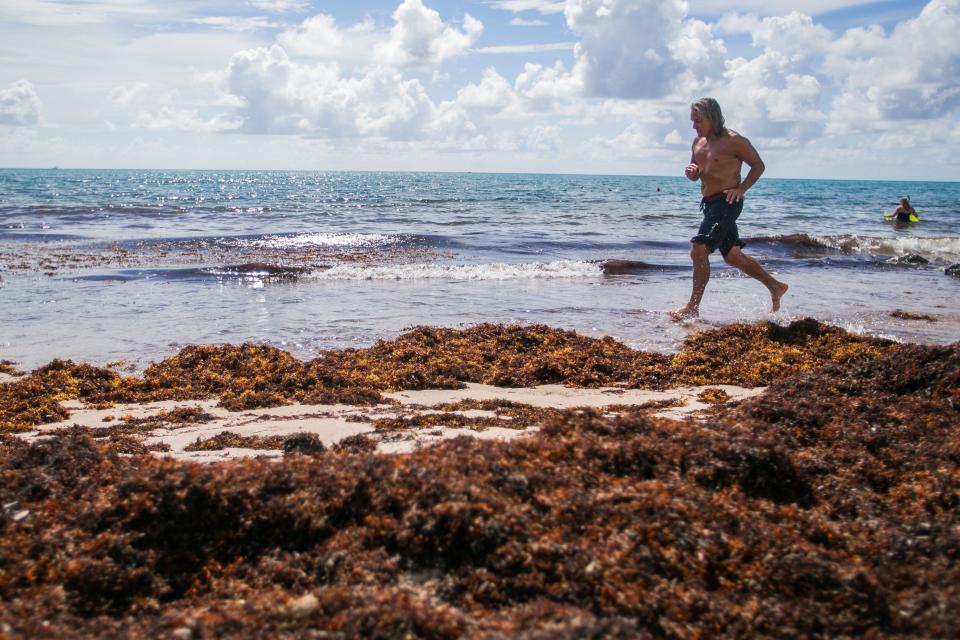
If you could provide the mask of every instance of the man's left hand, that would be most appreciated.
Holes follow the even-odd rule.
[[[740,187],[735,188],[727,189],[723,191],[727,203],[730,204],[744,200],[745,191]]]

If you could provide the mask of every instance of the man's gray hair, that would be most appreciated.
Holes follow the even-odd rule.
[[[725,121],[719,104],[714,98],[704,97],[699,99],[691,104],[691,109],[699,113],[712,124],[712,128],[716,134],[721,135],[726,132]]]

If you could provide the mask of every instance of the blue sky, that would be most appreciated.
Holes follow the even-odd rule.
[[[226,0],[4,0],[0,7],[0,167],[78,167],[506,171],[680,175],[692,142],[688,103],[704,94],[719,98],[731,127],[752,139],[774,177],[957,180],[960,132],[960,0],[905,1],[811,0],[801,4],[777,0],[415,0],[373,1]]]

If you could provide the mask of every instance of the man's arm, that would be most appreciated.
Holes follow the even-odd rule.
[[[756,150],[746,137],[738,136],[735,141],[736,145],[734,149],[734,154],[744,163],[750,168],[749,172],[742,182],[735,188],[725,190],[726,198],[727,203],[731,203],[743,200],[744,194],[759,180],[765,169],[765,165]]]
[[[692,181],[695,181],[699,178],[700,172],[699,166],[694,162],[694,152],[696,145],[698,139],[694,141],[691,148],[691,156],[690,163],[686,167],[684,173],[687,178]]]

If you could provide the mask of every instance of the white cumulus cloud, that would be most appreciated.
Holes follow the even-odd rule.
[[[735,128],[741,128],[751,137],[764,137],[766,144],[793,145],[800,144],[822,130],[826,116],[820,111],[821,84],[813,75],[796,73],[792,69],[791,59],[777,51],[768,51],[750,60],[739,58],[729,62],[723,85],[715,93],[728,115],[733,114],[731,124]]]
[[[215,64],[193,69],[194,48],[180,58],[190,70],[176,79],[144,75],[150,82],[130,82],[136,75],[118,77],[109,98],[119,118],[139,128],[300,136],[307,140],[325,139],[357,149],[402,150],[555,152],[572,157],[571,144],[606,158],[626,157],[651,164],[690,145],[687,104],[703,94],[719,98],[730,124],[764,148],[799,147],[815,141],[820,145],[905,144],[908,140],[927,148],[959,135],[960,96],[960,0],[930,0],[922,12],[887,29],[873,24],[835,33],[818,20],[813,9],[769,11],[756,2],[714,4],[742,12],[706,14],[688,0],[494,0],[483,4],[522,15],[503,17],[516,25],[544,24],[546,15],[563,12],[569,35],[538,43],[508,42],[482,46],[483,24],[469,14],[442,15],[425,0],[394,0],[393,12],[337,22],[331,8],[301,20],[269,41],[262,39],[276,12],[308,10],[304,3],[282,0],[250,0],[270,18],[187,16],[182,20],[220,28],[199,35],[230,39],[229,50],[219,44]],[[0,125],[38,123],[41,104],[29,82],[0,87]],[[187,34],[150,44],[168,51],[170,42],[182,43]],[[501,69],[471,67],[496,59]],[[256,38],[223,31],[257,30]],[[470,61],[455,65],[445,63],[470,56]],[[536,54],[537,64],[519,57]]]
[[[481,22],[468,14],[464,15],[462,30],[444,23],[438,12],[424,5],[421,0],[405,0],[393,13],[395,24],[390,31],[389,39],[375,48],[375,60],[397,67],[425,67],[438,64],[447,59],[466,53],[482,32],[483,26]]]
[[[233,16],[208,16],[200,18],[194,18],[190,20],[191,23],[218,28],[228,31],[237,32],[247,32],[265,29],[275,28],[277,24],[262,16],[243,17]]]
[[[582,109],[586,105],[580,97],[581,89],[577,79],[559,62],[552,66],[527,63],[513,83],[501,75],[492,67],[485,68],[480,83],[469,83],[457,92],[456,103],[476,121],[494,118],[502,120],[522,120],[534,117],[547,116],[570,115]]]
[[[960,106],[960,14],[960,0],[931,0],[917,18],[900,22],[888,37],[879,27],[849,30],[834,45],[827,60],[827,69],[843,83],[843,92],[834,100],[829,131],[840,133],[886,129],[906,121],[939,119],[955,114]]]
[[[545,152],[555,151],[559,148],[560,132],[559,127],[551,125],[542,124],[538,124],[522,132],[523,149],[530,151]]]
[[[456,102],[465,109],[486,114],[498,114],[507,110],[516,104],[518,98],[508,80],[499,74],[493,66],[483,70],[483,76],[479,84],[469,83],[458,91]]]
[[[317,60],[334,61],[346,68],[359,68],[373,63],[398,68],[426,68],[438,66],[449,59],[466,54],[482,33],[483,24],[468,14],[464,15],[462,27],[443,21],[439,13],[423,4],[421,0],[404,0],[392,14],[394,24],[389,28],[379,27],[369,18],[349,26],[339,26],[333,16],[321,13],[304,20],[302,24],[279,35],[278,42],[289,54],[307,56]]]
[[[717,24],[720,29],[728,33],[745,33],[751,35],[753,45],[767,51],[777,51],[795,60],[799,60],[826,52],[834,39],[833,35],[826,27],[816,24],[810,16],[795,11],[783,16],[774,16],[760,19],[753,15],[726,14]]]
[[[750,34],[753,46],[761,52],[751,59],[740,57],[727,60],[722,79],[707,90],[721,101],[731,125],[749,135],[765,146],[794,147],[804,144],[822,134],[828,117],[823,108],[825,91],[833,85],[833,79],[823,71],[824,58],[833,46],[834,36],[828,29],[814,22],[810,16],[797,12],[759,19],[756,15],[727,14],[716,24],[719,32],[735,34]]]
[[[673,58],[682,64],[684,70],[676,80],[674,86],[675,92],[686,95],[698,93],[704,88],[721,77],[724,71],[724,62],[728,53],[722,40],[714,38],[712,26],[698,20],[689,20],[683,24],[677,36],[668,46]]]
[[[165,129],[205,133],[234,130],[240,127],[240,120],[232,115],[220,113],[204,117],[196,106],[187,104],[177,91],[160,88],[144,82],[134,82],[115,87],[110,91],[109,98],[112,103],[123,108],[132,115],[134,127],[146,129]]]
[[[663,142],[666,145],[670,145],[674,146],[679,145],[689,145],[689,140],[681,136],[681,135],[677,129],[673,129],[664,137]]]
[[[335,64],[307,65],[291,60],[282,47],[275,45],[268,49],[260,48],[236,53],[225,72],[228,90],[243,101],[238,113],[243,122],[241,130],[248,133],[301,134],[329,137],[373,136],[399,140],[405,140],[437,133],[444,128],[438,120],[453,122],[457,115],[437,109],[419,80],[404,78],[399,71],[388,67],[370,67],[362,75],[343,77]]]
[[[301,11],[306,9],[310,5],[306,2],[297,0],[248,0],[248,4],[260,10],[280,13],[292,11]]]
[[[691,10],[700,13],[721,14],[733,9],[768,15],[784,14],[795,9],[798,3],[794,0],[739,0],[735,2],[731,0],[690,0]],[[802,4],[803,11],[811,15],[817,15],[857,6],[876,3],[878,0],[805,0]]]
[[[373,49],[388,38],[388,33],[384,30],[378,30],[372,21],[368,19],[345,28],[339,26],[333,16],[325,14],[318,14],[307,19],[299,26],[281,33],[278,38],[278,42],[289,54],[309,57],[317,60],[334,61],[345,67],[363,66],[369,63],[373,54]]]
[[[486,3],[496,8],[507,10],[516,13],[527,11],[535,11],[545,15],[564,12],[564,2],[561,0],[490,0]]]
[[[127,84],[120,85],[112,89],[109,95],[110,100],[116,104],[124,107],[132,105],[149,98],[150,86],[147,82],[135,82]]]
[[[580,77],[568,72],[563,64],[559,61],[552,66],[529,63],[525,64],[524,69],[517,77],[514,83],[515,91],[525,102],[529,111],[538,112],[562,110],[582,94],[583,88]]]
[[[509,23],[514,26],[529,27],[545,26],[549,23],[541,19],[530,19],[518,17],[514,17]]]
[[[41,103],[32,83],[26,80],[19,80],[14,82],[7,89],[0,89],[0,125],[17,126],[31,126],[39,123],[41,115]]]
[[[632,98],[643,97],[658,97],[667,93],[674,79],[682,70],[681,63],[673,59],[669,47],[671,41],[679,34],[686,11],[686,3],[681,0],[568,0],[565,9],[567,25],[580,39],[575,51],[577,71],[582,79],[585,91],[591,96]]]

